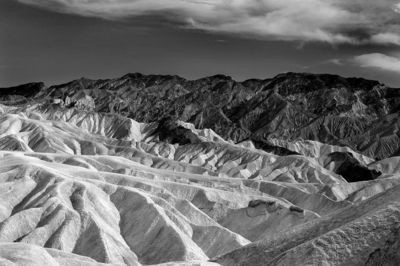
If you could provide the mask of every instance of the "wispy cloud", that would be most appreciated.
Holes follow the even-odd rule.
[[[390,33],[379,33],[372,36],[371,35],[371,40],[373,43],[380,44],[392,44],[400,46],[400,34]]]
[[[398,3],[394,5],[394,11],[398,13],[400,13],[400,3]]]
[[[311,41],[327,42],[335,44],[339,43],[360,44],[370,43],[390,45],[400,45],[400,4],[398,0],[293,0],[158,0],[17,0],[23,3],[34,5],[60,12],[72,13],[84,16],[93,16],[112,19],[149,14],[154,14],[164,16],[171,20],[189,27],[214,32],[243,35],[257,38],[306,42]]]
[[[353,60],[354,62],[362,67],[373,68],[400,73],[400,58],[398,57],[394,57],[379,53],[373,53],[371,54],[366,54],[358,56],[356,56]]]
[[[330,59],[324,62],[324,63],[331,64],[339,66],[344,65],[344,63],[342,59],[336,58],[332,58],[334,59]]]

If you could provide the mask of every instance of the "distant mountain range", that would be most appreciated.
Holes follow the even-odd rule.
[[[239,83],[228,76],[217,75],[196,80],[187,80],[178,76],[158,75],[143,75],[135,72],[115,79],[93,80],[83,78],[59,85],[47,87],[42,83],[31,83],[10,88],[0,88],[0,99],[24,102],[33,100],[40,101],[60,101],[66,106],[99,112],[120,114],[140,122],[154,122],[164,120],[179,120],[191,123],[198,129],[210,128],[225,139],[229,139],[236,143],[252,140],[257,147],[280,154],[290,154],[288,147],[278,147],[273,139],[282,139],[291,141],[302,140],[312,140],[334,145],[349,147],[367,156],[379,159],[400,155],[399,118],[397,114],[400,109],[400,90],[388,87],[376,81],[359,78],[345,78],[335,75],[323,74],[289,73],[281,74],[269,79],[250,79]]]

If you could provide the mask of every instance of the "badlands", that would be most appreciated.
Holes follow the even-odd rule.
[[[196,80],[186,80],[177,76],[143,75],[136,73],[114,79],[92,80],[83,78],[64,84],[48,87],[41,82],[0,89],[0,265],[334,265],[400,265],[400,89],[390,88],[376,81],[327,75],[288,73],[269,79],[238,82],[227,76],[219,75]]]

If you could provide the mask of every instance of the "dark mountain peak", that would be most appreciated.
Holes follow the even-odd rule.
[[[200,83],[217,83],[221,82],[234,81],[232,77],[226,75],[220,74],[216,74],[218,75],[214,75],[202,78],[195,80],[191,81],[193,82]]]
[[[32,97],[42,90],[45,86],[46,85],[42,82],[31,82],[33,83],[29,83],[11,87],[4,88],[0,88],[0,96],[16,95],[21,96],[28,97]]]
[[[133,72],[135,73],[128,73],[121,77],[121,79],[127,78],[132,79],[138,79],[143,77],[144,75],[138,72]]]
[[[295,94],[300,93],[307,93],[313,91],[331,89],[336,89],[345,88],[354,92],[358,90],[366,91],[370,91],[374,88],[384,85],[377,81],[364,79],[365,78],[345,78],[338,75],[326,74],[298,73],[289,72],[287,73],[279,74],[272,79],[268,87],[269,89],[273,89],[278,90],[280,94],[285,95]]]
[[[121,77],[121,79],[127,78],[132,79],[171,79],[183,79],[183,78],[177,75],[159,74],[148,74],[148,75],[137,72],[133,73],[128,73]]]
[[[218,74],[216,75],[210,76],[209,79],[213,79],[228,80],[232,80],[234,79],[230,76],[222,74]]]
[[[369,86],[382,85],[381,83],[375,80],[369,80],[364,78],[356,77],[350,77],[346,78],[335,74],[318,74],[303,72],[289,72],[285,73],[282,73],[275,76],[272,80],[299,80],[318,81],[323,82],[327,84],[338,84],[342,83],[346,85],[360,86],[360,84],[369,85]]]

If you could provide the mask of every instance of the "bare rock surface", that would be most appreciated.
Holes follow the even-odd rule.
[[[175,76],[129,74],[120,78],[104,80],[79,79],[65,84],[49,87],[41,83],[33,83],[0,90],[0,265],[288,265],[398,265],[400,261],[400,165],[398,131],[399,91],[374,81],[328,75],[286,73],[270,79],[239,82],[221,75],[191,81]]]

